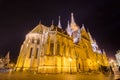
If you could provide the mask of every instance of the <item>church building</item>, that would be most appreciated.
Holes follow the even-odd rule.
[[[63,29],[60,20],[60,16],[59,18],[58,25],[56,26],[52,24],[51,26],[46,26],[40,23],[32,30],[27,34],[23,43],[21,46],[20,52],[19,54],[15,68],[16,71],[35,71],[39,73],[66,73],[64,72],[71,73],[77,72],[92,71],[100,71],[102,65],[103,66],[109,66],[105,51],[100,49],[97,44],[96,40],[92,38],[90,32],[85,29],[84,25],[80,26],[76,24],[73,13],[71,13],[71,19],[70,24],[68,20],[67,26],[65,30]]]
[[[0,57],[0,70],[3,69],[10,68],[10,62],[9,64],[10,60],[10,52],[8,52],[5,57]]]

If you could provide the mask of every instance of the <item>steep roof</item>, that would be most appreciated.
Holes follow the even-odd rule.
[[[40,33],[44,31],[42,30],[49,30],[49,27],[46,26],[41,24],[39,24],[29,33]]]

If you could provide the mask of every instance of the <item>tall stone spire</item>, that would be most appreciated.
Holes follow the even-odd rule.
[[[39,24],[41,24],[41,20],[40,19]]]
[[[5,57],[5,64],[7,64],[8,65],[10,61],[10,55],[9,57],[10,53],[11,52],[8,52]]]
[[[72,33],[72,30],[69,24],[69,22],[68,20],[67,29],[66,30],[69,36],[71,37]]]
[[[81,29],[86,31],[85,28],[84,24],[82,24],[82,28]]]
[[[52,20],[52,26],[54,24],[54,20]]]
[[[9,59],[9,56],[10,52],[8,52],[5,57],[7,59]]]
[[[104,49],[103,49],[102,53],[106,56],[106,53]]]
[[[62,28],[60,19],[60,15],[59,17],[58,26],[61,30]]]
[[[54,24],[53,26],[54,22],[52,19],[52,23],[50,27],[50,30],[53,30],[54,28]]]
[[[68,20],[67,28],[70,28],[69,22]]]
[[[74,14],[72,12],[71,14],[71,24],[76,24],[74,18]]]
[[[94,41],[94,45],[95,44],[97,49],[98,49],[98,45],[95,39],[92,41]]]
[[[78,27],[74,19],[74,16],[72,12],[71,15],[71,20],[70,27],[71,27],[73,31],[77,31],[78,29]]]

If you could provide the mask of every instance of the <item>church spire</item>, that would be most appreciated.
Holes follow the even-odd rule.
[[[71,23],[75,24],[74,15],[75,14],[71,13]]]
[[[10,53],[9,50],[5,57],[7,59],[9,59],[9,55]]]
[[[69,22],[68,20],[67,29],[66,30],[69,36],[71,37],[72,33],[72,30],[69,24]]]
[[[96,45],[96,46],[98,50],[98,45],[95,39],[93,40]]]
[[[79,29],[74,19],[74,16],[72,12],[71,14],[71,20],[70,27],[71,27],[73,31],[77,31]]]
[[[68,19],[67,29],[68,28],[70,28],[69,21]]]
[[[82,24],[81,31],[85,31],[86,33],[86,30],[84,24]]]
[[[52,26],[54,24],[54,20],[52,20]]]
[[[58,26],[61,30],[62,28],[60,19],[60,15],[59,17]]]
[[[41,24],[41,20],[40,19],[39,24]]]
[[[50,30],[53,30],[54,28],[54,24],[53,26],[54,21],[52,19],[52,23],[50,27]]]
[[[5,64],[7,64],[8,65],[10,61],[10,53],[9,50],[5,57]]]
[[[83,23],[82,25],[82,29],[85,30],[85,27]]]
[[[106,55],[106,53],[104,49],[103,49],[102,53],[105,55]]]

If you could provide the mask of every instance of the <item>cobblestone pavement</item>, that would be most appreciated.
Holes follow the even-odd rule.
[[[69,74],[65,73],[57,74],[38,74],[34,72],[29,73],[27,72],[12,72],[6,73],[8,72],[4,72],[0,73],[0,80],[114,80],[114,75],[112,74],[106,74],[106,75],[99,73],[79,73]]]

